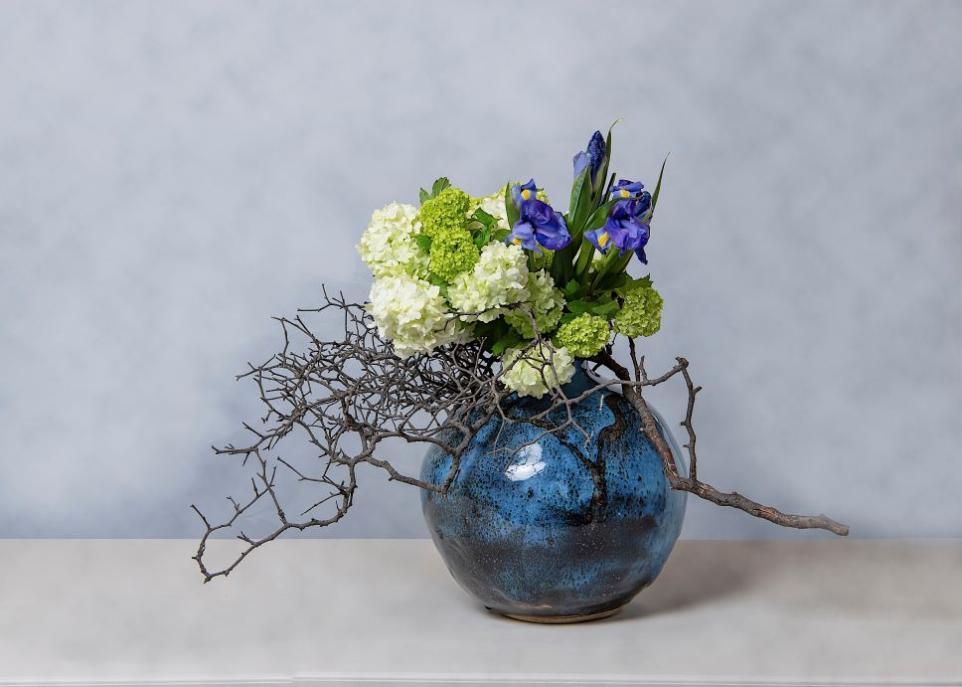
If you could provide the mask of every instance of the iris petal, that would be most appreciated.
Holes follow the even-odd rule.
[[[528,181],[522,184],[512,186],[511,190],[512,198],[516,207],[522,208],[525,203],[536,198],[537,191],[537,187],[533,179],[529,179]],[[530,192],[527,194],[522,193],[526,191]],[[524,194],[529,197],[525,199]]]

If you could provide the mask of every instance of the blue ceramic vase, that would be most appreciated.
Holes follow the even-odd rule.
[[[506,423],[494,418],[477,433],[461,459],[460,470],[446,494],[422,490],[422,509],[436,546],[455,580],[489,609],[516,619],[543,622],[575,622],[603,617],[615,613],[658,576],[681,530],[685,508],[685,494],[669,488],[658,453],[641,430],[640,418],[618,390],[597,390],[573,407],[574,417],[589,437],[573,427],[554,435],[523,421]],[[439,485],[447,477],[452,458],[435,447],[423,458],[422,479]],[[548,399],[511,398],[505,406],[511,418],[528,418],[548,407]],[[563,389],[568,397],[575,397],[598,383],[578,364],[574,379]],[[680,451],[660,415],[652,408],[660,430],[684,472]],[[555,410],[550,422],[563,423],[564,410]]]

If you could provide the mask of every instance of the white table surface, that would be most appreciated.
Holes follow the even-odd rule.
[[[277,542],[255,553],[228,578],[203,585],[191,559],[195,542],[179,540],[2,540],[0,544],[0,684],[304,684],[672,684],[683,683],[962,684],[962,540],[921,541],[811,540],[751,542],[680,542],[660,578],[618,616],[601,622],[562,626],[530,625],[488,614],[456,586],[428,540],[302,540]]]

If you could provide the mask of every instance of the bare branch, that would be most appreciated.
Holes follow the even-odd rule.
[[[789,515],[736,494],[720,492],[697,478],[696,434],[692,422],[695,398],[700,388],[694,385],[684,358],[663,374],[650,378],[632,340],[628,340],[632,372],[612,358],[610,346],[593,360],[595,368],[606,367],[615,378],[597,378],[590,387],[570,397],[552,383],[552,349],[538,333],[515,360],[504,367],[481,341],[449,344],[426,354],[401,359],[379,334],[364,306],[324,292],[320,307],[298,311],[294,318],[275,318],[282,330],[282,349],[261,365],[252,365],[238,378],[252,381],[265,411],[258,425],[243,423],[250,441],[214,449],[217,454],[239,457],[243,466],[252,463],[251,492],[241,501],[228,496],[231,509],[226,520],[217,524],[193,505],[205,529],[194,557],[205,581],[230,574],[252,551],[286,533],[328,526],[342,520],[354,501],[357,465],[367,464],[385,471],[392,480],[444,494],[459,473],[461,458],[477,432],[491,421],[497,422],[496,447],[506,425],[523,421],[541,430],[526,446],[551,434],[577,455],[597,488],[589,517],[597,517],[605,504],[604,449],[608,439],[626,428],[615,424],[595,437],[577,422],[575,406],[602,389],[619,388],[640,416],[643,430],[658,452],[671,488],[691,492],[720,505],[734,507],[777,524],[799,528],[820,528],[844,535],[848,528],[824,516]],[[643,388],[660,386],[680,374],[690,394],[683,426],[688,434],[689,475],[682,475],[642,395]],[[383,443],[395,441],[433,446],[451,456],[451,467],[440,483],[428,482],[399,470],[385,454]],[[499,379],[521,359],[545,361],[540,370],[545,384],[552,388],[545,403],[523,417],[512,413],[511,395]],[[221,568],[209,568],[205,561],[207,541],[240,527],[242,517],[265,505],[277,523],[258,537],[243,530],[234,536],[245,545],[231,563]],[[294,435],[312,449],[314,464],[310,469],[275,454],[281,444]],[[282,486],[287,482],[318,490],[294,518],[286,512]],[[314,333],[313,319],[333,316],[344,334],[326,341]],[[585,449],[597,438],[597,456],[588,456]],[[506,449],[517,452],[525,446]]]
[[[642,395],[640,385],[633,383],[628,370],[607,353],[597,355],[597,360],[623,381],[622,392],[641,417],[643,431],[662,459],[664,470],[670,486],[674,489],[689,492],[718,505],[736,508],[779,525],[800,529],[823,529],[845,537],[849,531],[849,527],[823,515],[814,516],[787,514],[772,507],[754,501],[736,492],[722,492],[697,478],[697,458],[695,450],[695,435],[692,424],[692,419],[695,397],[700,388],[693,385],[688,369],[688,360],[677,357],[678,365],[666,374],[671,377],[676,369],[682,372],[689,392],[686,416],[682,424],[688,430],[689,440],[687,446],[691,467],[690,474],[686,476],[680,474],[671,450],[659,432],[653,415]]]

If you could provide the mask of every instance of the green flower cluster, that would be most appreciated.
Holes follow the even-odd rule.
[[[651,336],[660,330],[661,322],[661,317],[664,301],[660,294],[651,286],[642,286],[631,290],[624,296],[624,303],[614,319],[614,326],[616,331],[628,337]]]
[[[449,186],[432,198],[425,201],[418,212],[417,219],[421,224],[423,232],[432,238],[438,234],[456,229],[465,229],[468,222],[468,214],[472,201],[471,197],[461,189]]]
[[[445,227],[436,230],[431,242],[429,253],[429,270],[431,275],[445,282],[449,282],[457,275],[473,268],[478,261],[480,253],[469,230],[462,228],[451,228]]]
[[[529,273],[527,283],[529,298],[527,302],[519,308],[508,311],[504,314],[505,321],[517,332],[526,339],[533,339],[535,335],[535,325],[540,336],[548,335],[557,327],[562,315],[565,302],[563,294],[555,285],[550,275],[543,271]]]
[[[564,348],[573,356],[579,358],[588,358],[600,352],[608,342],[610,338],[610,329],[608,320],[600,316],[585,313],[576,317],[559,328],[554,338],[555,344]]]

